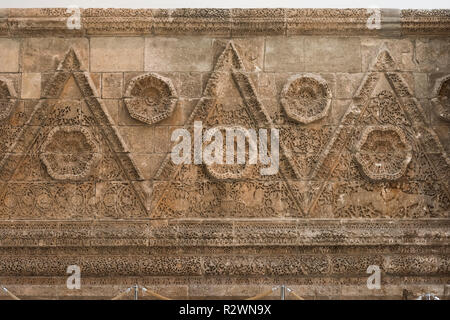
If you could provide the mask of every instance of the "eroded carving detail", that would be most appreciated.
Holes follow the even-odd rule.
[[[381,217],[390,218],[447,217],[450,204],[450,198],[447,183],[449,176],[450,161],[432,128],[427,127],[424,114],[418,100],[412,96],[412,91],[398,72],[390,72],[386,70],[398,70],[394,60],[388,51],[385,49],[380,51],[372,68],[365,77],[347,110],[312,172],[312,178],[322,182],[309,182],[309,189],[314,190],[308,203],[308,214],[314,216],[324,214],[324,208],[329,208],[331,216],[346,218],[372,218]]]
[[[170,154],[163,162],[155,177],[155,181],[153,189],[152,212],[153,217],[270,217],[282,215],[293,216],[301,216],[301,208],[292,194],[293,190],[288,181],[289,167],[283,153],[280,154],[280,172],[276,175],[269,178],[260,175],[258,165],[251,164],[230,166],[214,165],[210,166],[182,165],[174,166],[170,159]],[[187,130],[192,131],[192,124],[196,121],[202,121],[207,127],[218,127],[223,129],[233,127],[242,127],[247,129],[270,128],[273,123],[258,98],[250,77],[245,73],[244,66],[233,43],[229,42],[217,60],[214,70],[206,85],[203,96],[196,106],[185,126]]]
[[[248,161],[243,164],[233,163],[235,164],[225,164],[225,156],[224,154],[224,164],[215,164],[205,165],[205,169],[208,174],[213,178],[220,180],[227,180],[240,179],[244,178],[246,173],[248,174],[249,170]],[[235,130],[235,132],[246,132],[246,129],[242,127],[230,126],[217,126],[216,128],[224,137],[226,134],[226,130],[229,129]],[[226,140],[227,139],[223,139],[223,150],[227,151]],[[244,151],[247,160],[248,160],[248,150]]]
[[[0,164],[1,185],[0,190],[0,218],[5,219],[61,219],[128,218],[143,217],[147,215],[143,185],[139,183],[143,179],[128,152],[106,108],[98,98],[89,74],[79,71],[79,61],[74,51],[70,50],[44,88],[45,97],[36,104],[26,124],[21,127],[14,141],[8,144]],[[117,197],[107,197],[107,190],[116,190]]]
[[[150,124],[158,122],[170,116],[175,108],[177,98],[175,89],[170,79],[166,78],[154,73],[149,73],[133,78],[129,84],[125,96],[125,104],[131,116],[132,117],[140,121]]]
[[[407,141],[403,131],[397,127],[388,125],[386,126],[374,126],[368,127],[364,130],[360,139],[356,146],[355,160],[359,163],[362,173],[370,179],[377,181],[382,180],[386,180],[391,181],[396,180],[403,176],[410,161],[412,156],[411,147]]]
[[[14,105],[15,105],[16,101],[15,96],[16,98],[16,93],[13,86],[9,80],[2,78],[0,78],[0,121],[8,117],[10,114]]]
[[[436,112],[443,120],[450,121],[450,74],[437,81],[433,92],[434,98],[432,100],[436,108]]]
[[[308,74],[304,75],[291,77],[281,93],[281,102],[288,116],[292,119],[301,123],[307,124],[320,119],[326,116],[331,104],[331,93],[325,80],[320,77],[320,76],[312,74]]]
[[[79,180],[84,178],[89,175],[91,169],[100,157],[98,145],[90,132],[86,127],[78,126],[61,126],[51,130],[41,147],[41,152],[40,157],[45,165],[50,176],[58,180]]]

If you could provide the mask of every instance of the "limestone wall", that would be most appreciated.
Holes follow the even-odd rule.
[[[81,9],[81,29],[68,29],[66,9],[4,9],[0,11],[0,282],[22,297],[109,297],[137,282],[167,296],[178,298],[247,297],[284,283],[306,298],[400,298],[405,288],[414,296],[427,291],[445,297],[449,276],[450,74],[450,11],[382,10],[380,28],[369,28],[366,23],[372,14],[365,9],[338,10],[322,9],[189,9],[169,10]],[[262,164],[238,166],[172,163],[170,155],[173,130],[184,128],[192,133],[195,121],[201,121],[205,129],[232,127],[280,130],[280,164],[276,175],[260,175]],[[82,268],[82,290],[66,289],[66,266],[75,264]],[[369,265],[379,266],[382,272],[382,289],[370,291],[366,285]]]

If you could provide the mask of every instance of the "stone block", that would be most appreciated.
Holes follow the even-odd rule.
[[[73,48],[80,62],[80,69],[85,71],[89,69],[89,58],[88,54],[89,50],[89,41],[85,38],[56,38],[51,37],[47,38],[28,38],[23,41],[22,62],[22,68],[24,72],[54,72],[70,48]]]
[[[362,81],[364,74],[362,73],[336,73],[336,83],[335,98],[341,99],[345,99],[352,98]]]
[[[143,63],[144,39],[139,37],[94,37],[90,39],[90,49],[91,71],[104,72],[131,71],[138,71],[143,70]]]
[[[157,153],[164,153],[169,151],[171,146],[171,144],[169,134],[169,130],[168,126],[156,126],[154,129],[154,133],[153,140],[155,148],[154,147],[154,152]]]
[[[413,74],[414,80],[414,93],[417,98],[426,98],[430,97],[431,92],[429,90],[428,74],[424,73],[415,73]]]
[[[0,38],[0,55],[1,59],[0,68],[0,72],[19,72],[19,59],[20,41],[14,39]]]
[[[212,67],[213,47],[213,39],[206,37],[182,37],[178,38],[162,37],[145,38],[145,70],[158,72],[173,71],[211,71]]]
[[[123,74],[121,73],[103,73],[102,76],[102,97],[105,98],[120,98],[122,97],[123,87]]]
[[[103,102],[107,110],[113,121],[113,125],[118,125],[119,123],[119,112],[118,108],[119,102],[118,100],[108,99],[103,99]]]
[[[360,38],[322,37],[305,37],[304,44],[304,56],[305,70],[313,72],[360,72],[361,70]]]
[[[22,76],[22,86],[21,95],[22,99],[33,99],[40,98],[41,94],[41,74],[39,73],[23,73]]]
[[[439,38],[435,39],[431,38],[418,38],[415,43],[415,48],[416,54],[415,56],[418,70],[424,72],[446,72],[450,71],[450,41],[446,38]]]
[[[269,72],[275,71],[280,72],[287,71],[285,72],[303,71],[305,67],[304,49],[305,49],[305,37],[268,37],[266,41],[265,58],[264,71]]]

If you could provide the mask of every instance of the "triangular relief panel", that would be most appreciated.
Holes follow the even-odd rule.
[[[230,217],[263,217],[302,216],[302,210],[297,197],[294,196],[295,189],[289,180],[295,177],[288,161],[281,148],[280,155],[280,168],[277,174],[264,176],[260,174],[261,164],[235,165],[174,164],[168,154],[157,173],[154,182],[151,216],[156,218],[179,217],[203,217],[207,218]],[[227,128],[239,127],[246,129],[253,129],[257,132],[261,127],[270,130],[273,126],[272,121],[258,98],[253,84],[232,41],[229,41],[216,61],[214,69],[206,85],[202,97],[194,109],[185,126],[186,130],[194,137],[194,122],[202,122],[203,132],[210,127],[219,128],[224,134]]]
[[[25,125],[21,129],[15,141],[0,161],[0,219],[81,219],[114,218],[141,218],[147,216],[141,182],[141,174],[134,164],[107,111],[98,97],[95,86],[88,73],[79,71],[80,64],[75,52],[71,48],[42,91],[42,96]]]
[[[387,49],[382,47],[370,70],[363,80],[342,120],[314,168],[312,185],[318,187],[310,202],[309,215],[320,216],[321,207],[326,203],[331,206],[334,218],[427,218],[448,216],[450,202],[449,191],[450,172],[449,159],[437,136],[427,122],[420,104],[396,68],[395,61]]]

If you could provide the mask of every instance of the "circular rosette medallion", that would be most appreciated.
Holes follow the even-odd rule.
[[[249,170],[250,155],[257,156],[257,143],[256,134],[252,134],[245,128],[238,126],[219,126],[208,130],[205,133],[203,145],[204,159],[205,167],[207,174],[216,179],[221,180],[230,180],[241,179],[245,177]],[[208,159],[205,158],[205,149],[207,154],[209,149],[214,154],[219,154],[222,163],[212,162],[208,163]],[[211,144],[216,143],[216,151]],[[253,164],[258,159],[253,158]],[[221,146],[221,151],[217,150]],[[219,137],[219,141],[215,140]]]
[[[295,76],[289,79],[289,80],[283,89],[281,95],[281,102],[288,117],[295,121],[306,124],[320,119],[326,116],[330,107],[331,101],[331,93],[325,80],[319,76],[310,74],[299,76]]]
[[[355,158],[360,167],[362,174],[372,180],[379,181],[393,181],[398,179],[403,176],[412,157],[412,149],[403,132],[400,128],[389,125],[383,126],[372,126],[368,127],[363,131],[360,139],[356,146],[356,151]]]
[[[41,147],[40,158],[45,165],[50,176],[55,179],[62,180],[78,180],[86,178],[89,174],[92,168],[100,157],[98,145],[91,132],[86,127],[78,126],[60,126],[51,130]]]
[[[175,89],[170,79],[161,76],[153,73],[149,73],[136,77],[131,80],[126,92],[124,101],[130,115],[135,119],[145,123],[152,124],[160,121],[170,116],[175,108],[177,98]]]

